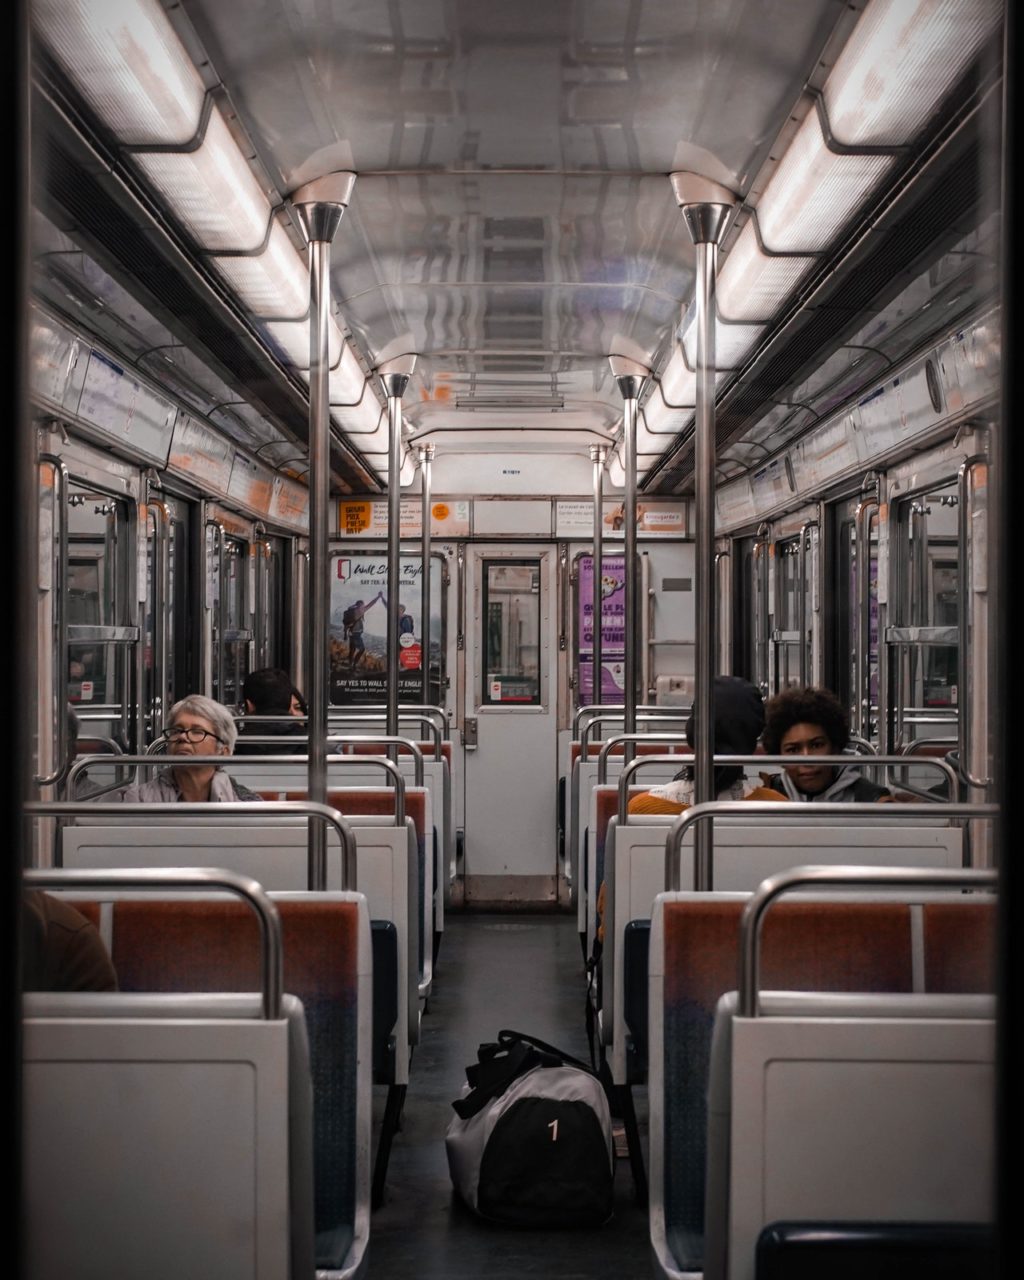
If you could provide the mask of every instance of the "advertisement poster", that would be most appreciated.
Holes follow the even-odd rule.
[[[388,529],[388,503],[386,499],[367,500],[340,500],[338,506],[339,533],[346,538],[386,538]],[[469,500],[434,502],[431,507],[431,537],[436,538],[466,537],[469,533]],[[400,536],[404,538],[419,537],[421,530],[421,507],[419,498],[401,499],[400,510]]]
[[[624,701],[625,583],[623,556],[602,557],[599,612],[602,642],[602,702],[618,703]],[[594,702],[593,643],[595,619],[594,563],[591,555],[585,555],[578,558],[577,629],[578,684],[577,689],[579,706]]]
[[[334,704],[382,703],[386,700],[388,582],[385,556],[344,554],[332,557],[330,617],[330,701]],[[399,670],[399,701],[417,703],[422,700],[422,666],[424,658],[424,632],[420,615],[421,595],[421,558],[403,555],[400,560],[399,626],[395,659]],[[431,602],[428,634],[432,702],[437,700],[440,677],[441,637],[440,576],[437,566],[431,577]]]
[[[637,534],[643,537],[683,537],[688,535],[687,520],[688,508],[685,502],[656,502],[645,500],[637,504]],[[556,537],[591,538],[593,531],[593,502],[586,500],[558,500],[555,511]],[[604,529],[606,535],[613,537],[624,536],[624,505],[621,501],[605,500],[602,505]]]

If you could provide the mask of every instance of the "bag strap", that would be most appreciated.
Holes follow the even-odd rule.
[[[493,1099],[500,1096],[513,1081],[537,1065],[542,1065],[541,1055],[528,1044],[520,1043],[509,1047],[507,1052],[502,1052],[500,1045],[482,1045],[480,1049],[480,1062],[466,1069],[467,1080],[472,1087],[468,1094],[452,1102],[452,1106],[459,1118],[468,1119],[477,1114]]]
[[[498,1041],[500,1045],[506,1045],[510,1046],[516,1042],[521,1042],[536,1049],[543,1053],[559,1060],[561,1064],[571,1065],[585,1071],[589,1074],[595,1074],[592,1068],[586,1063],[572,1055],[534,1036],[508,1029],[498,1031]]]

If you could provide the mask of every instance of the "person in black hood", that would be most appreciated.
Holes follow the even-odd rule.
[[[766,753],[772,755],[792,755],[800,760],[791,767],[787,766],[782,773],[764,777],[765,784],[783,792],[789,800],[807,802],[873,802],[893,800],[892,792],[865,777],[858,769],[815,764],[813,756],[842,754],[849,742],[849,722],[844,708],[835,695],[825,688],[787,688],[770,699],[767,705],[763,743]]]
[[[749,755],[755,751],[765,720],[765,710],[761,693],[754,685],[740,677],[719,675],[714,678],[712,698],[714,722],[713,747],[715,754]],[[688,764],[677,773],[671,782],[634,796],[629,803],[629,812],[633,814],[680,813],[693,802],[694,768]],[[747,779],[744,766],[717,765],[714,770],[715,799],[781,800],[785,798],[778,789],[769,789]],[[692,712],[686,726],[687,741],[693,747],[695,739],[694,716]]]
[[[261,668],[247,674],[243,682],[242,690],[246,714],[254,716],[288,716],[297,717],[290,722],[254,722],[246,727],[243,723],[235,749],[236,754],[300,754],[305,752],[305,743],[258,743],[245,741],[246,732],[251,736],[288,738],[306,733],[306,727],[301,718],[306,714],[305,702],[286,671],[278,668]]]

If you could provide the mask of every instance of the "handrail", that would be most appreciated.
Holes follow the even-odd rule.
[[[164,815],[189,819],[220,821],[242,817],[265,817],[273,815],[314,818],[327,822],[338,832],[341,850],[341,871],[342,889],[356,890],[356,840],[347,819],[336,808],[308,801],[260,801],[214,803],[206,802],[159,802],[145,803],[80,801],[76,802],[26,802],[22,811],[29,816],[75,817],[80,816],[113,818]],[[310,857],[308,868],[308,884],[311,891],[323,891],[326,886],[326,857],[324,853],[318,857]]]
[[[399,718],[406,716],[411,717],[415,714],[431,718],[445,734],[448,729],[447,715],[443,707],[433,704],[402,703],[399,708]],[[344,718],[350,715],[371,714],[376,716],[386,714],[386,709],[382,704],[368,703],[348,704],[331,704],[328,709],[328,719]]]
[[[154,566],[154,599],[152,603],[154,615],[154,635],[157,649],[155,667],[157,675],[157,706],[151,709],[164,717],[170,712],[166,698],[169,686],[169,644],[171,610],[166,606],[165,587],[169,578],[170,550],[170,512],[160,499],[146,502],[147,509],[154,512],[154,523],[156,562]]]
[[[890,766],[907,766],[907,758],[899,755],[876,755],[868,756],[843,754],[806,756],[780,755],[713,755],[714,765],[765,765],[793,767],[796,762],[811,758],[815,764],[863,768],[886,766],[886,777]],[[625,766],[618,780],[618,816],[620,824],[628,823],[628,781],[643,765],[678,763],[681,757],[649,755],[639,757]],[[919,760],[916,767],[937,767],[951,786],[951,796],[956,794],[956,772],[946,761],[931,758]],[[823,810],[829,802],[800,802],[794,802],[804,809],[809,803],[817,812]],[[936,795],[931,803],[942,805],[944,813],[949,807]],[[836,802],[848,809],[851,802]]]
[[[998,874],[993,870],[894,867],[882,868],[857,866],[839,867],[808,865],[793,868],[770,877],[761,883],[745,906],[740,920],[740,963],[738,993],[738,1015],[745,1017],[760,1017],[759,980],[759,946],[763,919],[769,906],[782,894],[801,885],[875,885],[885,888],[932,886],[938,887],[965,888],[996,886]]]
[[[148,754],[140,756],[119,755],[114,761],[105,756],[83,756],[76,759],[68,776],[69,787],[90,764],[121,765],[160,765],[160,767],[225,766],[226,762],[255,765],[304,764],[308,760],[305,755],[296,754],[208,756],[173,757],[152,752],[153,743]],[[329,755],[326,763],[352,767],[358,764],[368,764],[382,769],[391,776],[395,791],[395,818],[398,825],[404,824],[406,815],[406,781],[399,768],[393,761],[384,756],[355,757],[348,755]],[[119,782],[92,794],[90,804],[94,809],[99,797],[130,784]],[[277,743],[280,739],[268,737],[265,741]],[[254,736],[253,742],[262,741]]]
[[[60,870],[25,870],[22,881],[29,887],[45,889],[101,888],[197,890],[220,889],[236,894],[252,908],[259,922],[261,938],[261,986],[263,1017],[267,1021],[280,1020],[283,988],[283,953],[280,918],[276,905],[257,881],[225,869],[196,867],[192,868],[144,868]]]
[[[286,714],[232,714],[237,726],[267,724],[285,724],[306,727],[308,717]],[[432,743],[433,759],[439,760],[443,759],[442,747],[443,737],[435,720],[427,714],[400,714],[399,723],[404,720],[426,726]],[[355,715],[343,718],[372,723],[385,720],[384,715],[375,712],[370,715]],[[329,743],[345,736],[344,727],[332,730],[329,722],[326,740]],[[264,743],[269,735],[263,736],[240,733],[239,741]],[[289,741],[308,741],[308,733],[288,735]],[[163,742],[163,734],[159,740]]]
[[[433,743],[434,759],[438,760],[442,758],[441,744],[445,739],[446,726],[441,725],[430,711],[404,711],[400,709],[398,717],[399,723],[406,722],[418,723],[421,727],[425,726]],[[386,720],[384,713],[374,710],[369,712],[364,708],[359,708],[340,716],[333,716],[335,723],[347,721],[366,721],[372,723]],[[337,735],[331,724],[331,716],[328,718],[328,741]]]
[[[65,780],[70,764],[70,738],[68,721],[69,689],[69,657],[66,605],[68,572],[68,536],[67,493],[70,482],[67,466],[54,454],[42,453],[37,461],[53,467],[53,497],[57,543],[57,580],[52,584],[54,624],[54,649],[56,653],[54,703],[56,710],[56,724],[57,758],[55,771],[45,776],[37,775],[33,781],[37,787],[56,785]]]
[[[855,560],[855,589],[854,594],[856,613],[854,632],[854,653],[856,677],[853,730],[863,737],[870,738],[870,613],[868,595],[870,579],[869,565],[870,549],[870,512],[880,512],[879,496],[866,495],[858,504],[854,514]],[[878,662],[881,669],[881,637],[879,636]]]
[[[895,819],[901,822],[916,818],[933,818],[937,816],[935,806],[928,804],[899,804],[879,806],[877,802],[861,803],[825,802],[818,803],[757,801],[716,801],[692,806],[676,817],[666,838],[665,869],[665,882],[667,891],[677,891],[680,887],[682,838],[692,825],[718,817],[755,819],[811,821],[826,817],[837,817],[853,823],[861,819]],[[971,804],[955,802],[941,805],[941,816],[956,818],[989,818],[998,815],[999,807],[993,804]],[[712,890],[712,866],[703,867],[695,861],[694,874],[694,889],[699,892]]]
[[[399,745],[407,748],[413,759],[414,769],[414,785],[421,788],[424,784],[424,765],[422,752],[417,744],[413,740],[397,735],[381,734],[377,735],[331,734],[327,740],[335,744],[366,743],[382,745]],[[362,759],[376,759],[376,756],[367,756]]]
[[[974,593],[970,577],[966,572],[970,553],[968,534],[969,515],[973,515],[971,479],[979,463],[988,463],[984,455],[973,455],[962,462],[958,475],[959,510],[958,529],[958,559],[961,587],[966,583],[967,590],[961,589],[958,616],[958,701],[962,710],[958,717],[958,762],[960,775],[968,786],[985,790],[992,785],[993,778],[976,779],[970,771],[973,742],[971,723],[969,640],[969,604]]]
[[[812,542],[809,531],[819,528],[819,520],[810,518],[802,525],[799,536],[799,551],[798,555],[800,632],[799,669],[801,685],[807,687],[810,683],[810,675],[807,659],[807,638],[809,631],[807,612],[807,591],[806,576],[807,552]]]
[[[580,737],[581,758],[586,759],[590,742],[590,731],[604,721],[625,721],[623,708],[606,706],[602,710],[605,714],[595,714],[582,729]],[[646,721],[660,719],[679,720],[688,718],[691,712],[690,706],[662,707],[645,707],[637,706],[636,711],[637,719]]]
[[[623,718],[625,710],[624,704],[601,703],[603,704],[588,704],[577,709],[574,715],[572,729],[572,737],[574,741],[579,739],[580,722],[584,716],[589,715],[598,720],[606,718]],[[668,715],[674,712],[678,714],[681,708],[647,704],[649,705],[638,705],[636,709],[638,715]]]
[[[615,745],[628,742],[638,743],[642,742],[654,744],[670,743],[680,743],[690,745],[685,733],[665,734],[655,732],[617,735],[604,741],[599,752],[597,770],[597,784],[601,785],[607,783],[608,756]]]

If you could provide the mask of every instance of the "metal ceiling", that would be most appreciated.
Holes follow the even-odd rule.
[[[407,350],[419,356],[404,406],[412,436],[464,449],[467,425],[483,429],[476,446],[524,449],[607,440],[621,418],[621,401],[608,367],[609,354],[629,355],[661,373],[693,293],[694,253],[668,181],[670,172],[691,168],[754,200],[772,164],[865,5],[827,0],[715,0],[369,0],[183,0],[165,10],[284,217],[289,193],[308,180],[339,168],[357,173],[354,195],[332,248],[332,300],[366,371]],[[182,342],[189,342],[226,386],[252,399],[260,420],[236,423],[282,453],[305,438],[304,389],[221,295],[182,270],[180,244],[83,106],[43,57],[37,73],[43,207]],[[897,253],[913,276],[985,216],[970,147],[959,156],[960,176],[948,191],[934,174],[886,241],[869,237],[858,260],[861,286],[842,317],[803,317],[788,338],[722,392],[720,448],[747,438],[773,438],[779,402],[909,282],[892,276]],[[684,439],[665,434],[666,454],[650,471],[650,491],[685,492],[689,475]],[[343,489],[378,486],[356,444],[335,452],[334,475]],[[982,271],[961,296],[984,293],[991,276]],[[847,278],[835,273],[831,284],[838,297]]]

